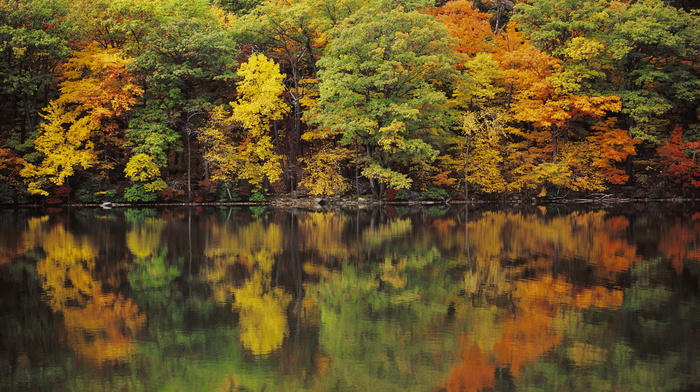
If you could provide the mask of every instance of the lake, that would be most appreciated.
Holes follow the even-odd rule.
[[[501,208],[494,206],[386,206],[374,208],[270,209],[263,207],[178,207],[158,209],[98,208],[0,210],[0,391],[696,391],[700,385],[700,205],[648,203],[605,206],[556,205]]]

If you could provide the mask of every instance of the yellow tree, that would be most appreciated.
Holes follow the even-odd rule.
[[[489,20],[491,16],[475,8],[473,2],[468,0],[456,0],[447,2],[439,7],[429,9],[429,13],[446,26],[451,36],[457,39],[455,50],[459,55],[457,67],[461,74],[454,81],[452,99],[453,105],[465,111],[459,114],[465,138],[459,137],[453,138],[454,152],[441,155],[438,160],[441,171],[434,177],[433,184],[437,186],[450,186],[460,183],[467,194],[470,186],[475,186],[485,192],[501,192],[505,190],[505,182],[499,168],[502,161],[501,149],[505,118],[501,115],[493,121],[487,113],[504,112],[500,109],[492,109],[503,89],[495,81],[501,78],[499,63],[495,61],[491,53],[494,49],[494,37]],[[498,131],[492,132],[496,123]]]
[[[127,177],[134,182],[146,192],[156,192],[164,189],[168,186],[161,177],[161,173],[160,169],[154,160],[152,156],[144,153],[138,153],[130,158],[124,171]],[[127,199],[136,200],[136,192],[133,187],[126,191]],[[143,194],[139,197],[144,198]]]
[[[503,155],[501,149],[501,140],[506,134],[506,114],[501,111],[482,111],[476,112],[464,112],[462,125],[466,138],[466,157],[464,166],[465,182],[478,186],[480,190],[488,193],[505,191],[507,184],[503,175]]]
[[[316,88],[315,74],[316,64],[326,44],[327,35],[323,32],[329,28],[338,11],[332,11],[336,7],[348,10],[357,8],[354,2],[335,1],[331,5],[327,1],[309,0],[296,0],[294,1],[264,1],[255,9],[255,13],[244,15],[237,20],[233,29],[237,42],[254,45],[262,50],[285,70],[286,77],[285,81],[288,91],[286,97],[292,111],[287,127],[284,131],[285,139],[285,172],[283,177],[289,181],[289,190],[295,190],[298,159],[301,151],[302,117],[304,107],[309,108],[305,101]]]
[[[39,163],[27,163],[21,173],[29,182],[28,188],[31,193],[48,195],[46,188],[52,184],[62,186],[68,178],[74,175],[76,168],[88,169],[100,163],[100,169],[110,169],[115,165],[104,159],[100,160],[98,151],[102,151],[105,155],[117,153],[121,148],[121,143],[123,139],[119,133],[123,128],[127,111],[132,107],[143,92],[126,68],[131,60],[125,57],[115,48],[104,49],[91,46],[75,54],[63,67],[61,76],[65,79],[61,84],[59,98],[50,102],[43,116],[45,121],[41,126],[39,135],[35,141],[35,149],[43,155]]]
[[[322,144],[313,155],[307,158],[302,158],[301,162],[305,164],[306,168],[306,173],[299,185],[307,189],[309,194],[316,195],[332,195],[339,194],[347,190],[349,186],[346,179],[342,174],[342,168],[346,161],[352,156],[352,152],[348,149],[339,146],[334,148],[331,143]]]
[[[275,141],[279,142],[280,134],[273,129],[273,122],[282,119],[289,110],[281,96],[284,91],[283,77],[277,64],[263,55],[257,53],[252,55],[246,63],[241,64],[238,74],[242,79],[237,84],[238,101],[230,103],[233,109],[229,110],[223,106],[218,106],[211,110],[209,120],[202,131],[206,149],[205,158],[213,168],[212,180],[225,182],[233,177],[247,180],[254,186],[260,188],[265,180],[274,182],[280,179],[282,172],[281,161],[282,157],[275,147]],[[234,132],[237,124],[243,128],[245,132],[238,133]]]
[[[46,188],[53,184],[59,186],[63,186],[67,178],[74,175],[76,167],[87,169],[97,163],[97,156],[94,148],[94,144],[90,139],[91,134],[98,129],[87,117],[79,118],[81,111],[69,110],[66,106],[52,100],[43,116],[46,122],[41,125],[41,134],[35,141],[35,149],[44,155],[41,162],[37,164],[27,162],[20,174],[29,180],[28,189],[30,193],[48,196]]]
[[[284,78],[277,64],[263,55],[256,53],[249,58],[248,62],[241,65],[237,74],[243,78],[237,85],[239,100],[233,104],[233,118],[241,124],[246,131],[245,140],[238,146],[237,157],[240,162],[238,174],[239,178],[247,179],[253,185],[260,186],[265,178],[271,182],[277,181],[282,174],[281,157],[275,150],[273,138],[271,134],[273,121],[282,119],[289,110],[281,96],[284,91],[282,82]]]
[[[201,139],[205,147],[204,158],[211,170],[211,180],[222,184],[228,193],[229,200],[234,200],[233,196],[229,183],[229,179],[235,176],[238,171],[239,166],[237,156],[237,151],[232,131],[234,127],[234,121],[229,110],[223,105],[217,105],[209,111],[209,119],[206,124],[202,129],[202,135]]]

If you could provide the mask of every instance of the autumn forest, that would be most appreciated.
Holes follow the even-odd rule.
[[[474,198],[559,197],[611,194],[649,198],[700,196],[700,33],[700,12],[690,1],[634,0],[456,0],[450,1],[400,0],[0,0],[0,203],[201,202],[262,201],[281,196],[361,197],[378,200],[433,200]]]

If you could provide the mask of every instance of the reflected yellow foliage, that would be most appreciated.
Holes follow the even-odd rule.
[[[241,343],[256,356],[264,356],[279,348],[288,334],[288,327],[286,313],[286,309],[291,301],[291,295],[286,293],[281,287],[272,287],[270,277],[259,270],[249,279],[243,287],[232,290],[235,298],[234,308],[240,312]]]
[[[463,279],[464,283],[464,291],[472,295],[485,296],[489,299],[499,295],[512,292],[512,288],[511,281],[507,278],[509,277],[508,270],[500,264],[500,260],[495,257],[487,258],[485,256],[477,255],[471,260],[477,268],[465,271]]]
[[[298,221],[299,227],[300,248],[306,250],[312,250],[318,253],[321,258],[326,259],[333,257],[347,257],[349,252],[347,240],[343,232],[351,220],[348,216],[329,212],[312,212],[301,215]]]
[[[254,267],[250,263],[254,258],[252,255],[262,249],[264,249],[271,254],[276,254],[282,250],[283,231],[279,224],[274,223],[266,224],[258,219],[243,226],[219,225],[213,225],[211,228],[209,245],[206,250],[206,256],[220,264],[221,262],[228,264],[242,262],[249,267]]]
[[[229,374],[224,377],[224,379],[221,383],[220,387],[215,391],[220,392],[233,392],[242,390],[242,388],[239,381],[238,382],[238,377],[234,374]]]
[[[39,217],[32,217],[28,219],[25,227],[22,231],[21,241],[18,247],[18,253],[23,254],[40,246],[44,241],[47,231],[47,226],[49,222],[49,215],[44,215]]]
[[[143,223],[134,226],[126,233],[126,242],[127,246],[133,255],[138,258],[147,258],[154,254],[161,246],[162,232],[166,225],[166,221],[162,219],[153,217],[146,217]]]
[[[606,349],[596,346],[579,342],[575,342],[567,351],[567,357],[575,366],[581,368],[595,365],[603,362],[607,359],[608,351]]]
[[[325,279],[329,279],[333,276],[333,272],[325,267],[321,265],[317,265],[310,263],[305,263],[303,266],[303,272],[311,276],[315,276],[320,277]]]
[[[559,278],[555,278],[551,275],[545,275],[537,279],[518,280],[514,285],[513,296],[518,299],[518,304],[520,308],[528,311],[537,311],[540,313],[544,311],[548,315],[554,315],[560,305],[570,302],[573,286]]]
[[[383,224],[368,227],[362,234],[363,241],[372,248],[385,242],[389,239],[396,239],[410,234],[413,227],[412,220],[405,218],[399,218]]]
[[[128,356],[136,354],[136,348],[131,344],[131,340],[145,324],[145,316],[139,310],[132,300],[109,293],[104,293],[96,289],[92,294],[91,300],[87,302],[83,308],[71,307],[64,307],[63,311],[67,341],[80,358],[98,365],[109,362],[115,362],[126,360]]]
[[[68,232],[61,226],[51,228],[44,239],[43,247],[47,254],[45,258],[37,263],[37,271],[43,280],[42,284],[45,290],[48,301],[52,308],[57,311],[65,310],[66,304],[75,301],[81,305],[85,305],[85,296],[91,294],[99,284],[92,277],[90,271],[94,269],[94,265],[97,249],[85,238],[77,238]]]
[[[496,306],[486,306],[473,308],[469,310],[471,316],[480,322],[474,324],[469,334],[479,338],[471,344],[479,346],[483,352],[491,352],[503,334],[503,317]]]
[[[282,251],[282,227],[274,223],[265,225],[262,221],[256,220],[242,227],[226,225],[212,225],[210,229],[209,244],[204,253],[210,261],[202,271],[202,278],[211,284],[217,301],[224,302],[230,297],[233,285],[228,272],[233,265],[240,264],[245,266],[247,270],[261,269],[269,274],[274,264],[274,255]]]
[[[469,222],[466,229],[468,233],[469,253],[473,260],[530,260],[522,269],[529,267],[541,271],[548,271],[552,265],[560,260],[583,260],[593,265],[595,275],[602,279],[613,280],[619,274],[628,270],[631,265],[640,259],[635,245],[629,243],[624,236],[629,223],[625,217],[610,217],[603,211],[576,212],[551,218],[531,214],[496,211],[483,213],[479,219]],[[479,262],[479,268],[493,269],[487,263]],[[510,274],[516,277],[518,272],[511,269]]]
[[[202,270],[202,277],[211,285],[214,297],[218,301],[224,303],[233,299],[233,309],[239,312],[240,337],[242,346],[256,356],[265,356],[280,348],[288,334],[288,325],[286,311],[292,299],[291,295],[285,292],[283,288],[274,286],[271,276],[276,256],[283,250],[283,232],[281,226],[273,223],[266,224],[258,219],[243,226],[214,225],[211,229],[209,246],[206,253],[210,260],[209,265]],[[231,276],[230,271],[235,264],[244,266],[252,275],[240,286],[236,285],[235,276]]]
[[[399,289],[406,287],[407,280],[403,273],[405,269],[407,264],[407,260],[405,258],[401,259],[398,263],[394,263],[393,259],[389,257],[385,257],[384,262],[380,266],[381,275],[380,279],[384,282],[391,284],[394,288]]]
[[[612,309],[617,309],[621,307],[624,299],[624,294],[622,290],[614,289],[610,289],[600,286],[594,286],[590,288],[582,290],[575,295],[571,304],[577,308],[590,308],[594,307]]]
[[[37,272],[41,276],[48,303],[54,311],[63,314],[66,342],[81,359],[99,366],[104,363],[123,360],[136,351],[130,340],[144,325],[145,317],[131,300],[116,294],[103,292],[101,283],[93,278],[92,274],[98,249],[85,237],[78,237],[68,232],[63,226],[58,225],[50,228],[44,227],[41,234],[34,234],[34,239],[41,239],[41,243],[33,244],[31,248],[42,246],[47,256],[37,263]]]
[[[606,211],[579,211],[563,214],[553,214],[545,207],[533,211],[480,211],[460,222],[458,216],[433,219],[429,230],[416,230],[415,221],[410,219],[389,219],[357,231],[359,244],[349,244],[345,238],[350,220],[330,213],[302,213],[298,217],[303,249],[319,257],[304,264],[304,272],[319,279],[340,295],[333,300],[342,303],[352,290],[378,290],[382,283],[390,285],[392,290],[405,290],[392,295],[391,304],[408,297],[408,303],[421,299],[413,292],[405,289],[410,286],[409,271],[415,271],[431,253],[423,253],[423,244],[434,246],[437,254],[454,254],[453,262],[464,265],[463,292],[470,300],[466,311],[457,311],[457,320],[475,320],[469,331],[470,340],[463,342],[460,355],[462,362],[453,368],[449,381],[443,385],[447,390],[476,390],[494,387],[493,376],[497,370],[507,368],[516,379],[521,376],[525,368],[564,343],[564,324],[579,309],[601,308],[614,309],[623,306],[624,292],[615,285],[639,258],[636,247],[627,240],[629,223],[626,217],[609,215]],[[375,251],[367,254],[376,265],[376,276],[359,280],[334,267],[336,260],[354,260],[354,246]],[[593,283],[580,286],[568,275],[572,264],[585,266]],[[574,347],[571,352],[588,350],[576,366],[585,366],[604,352],[585,347]],[[402,250],[404,238],[410,238],[410,256]],[[321,318],[330,317],[324,313]]]

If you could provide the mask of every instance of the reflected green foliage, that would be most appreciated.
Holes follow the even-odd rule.
[[[139,291],[148,291],[147,299],[164,305],[170,294],[169,289],[174,279],[179,276],[180,272],[178,268],[168,265],[167,256],[167,248],[157,249],[157,253],[148,258],[135,258],[133,262],[134,269],[129,273],[128,280],[132,289]],[[178,264],[183,264],[181,258]]]
[[[124,210],[124,216],[127,221],[132,224],[137,225],[143,224],[143,223],[146,218],[155,217],[157,216],[157,211],[153,209],[149,208],[129,208]]]
[[[625,302],[620,312],[591,310],[568,316],[563,320],[571,338],[569,342],[559,347],[551,357],[527,368],[524,372],[523,381],[537,391],[616,390],[623,391],[645,390],[649,388],[666,391],[691,389],[698,385],[698,379],[693,376],[700,368],[696,358],[700,345],[693,340],[687,341],[681,336],[691,336],[698,324],[696,315],[699,310],[697,301],[682,300],[682,290],[673,289],[672,277],[663,271],[669,266],[660,259],[650,259],[636,264],[631,271],[633,283],[625,292]],[[613,340],[613,336],[622,338]],[[570,366],[577,370],[572,372]]]
[[[249,209],[255,216],[260,216],[266,213],[267,211],[267,207],[265,206],[250,206]]]
[[[420,207],[421,211],[430,216],[434,217],[438,217],[444,215],[448,213],[450,209],[446,206],[436,206],[433,205],[429,206],[422,206]]]
[[[375,389],[391,391],[406,390],[425,390],[440,383],[450,362],[437,367],[433,362],[434,357],[445,357],[456,343],[457,337],[453,334],[436,334],[434,339],[416,339],[417,336],[430,336],[432,332],[443,329],[447,320],[447,307],[441,303],[451,287],[454,291],[459,286],[454,282],[436,281],[429,283],[415,275],[423,272],[425,257],[412,258],[414,265],[406,264],[406,277],[387,277],[382,265],[373,265],[370,272],[347,265],[340,271],[333,274],[310,288],[312,296],[319,300],[322,326],[319,336],[319,340],[324,350],[333,361],[323,382],[327,387],[334,386],[342,390],[368,390]]]

